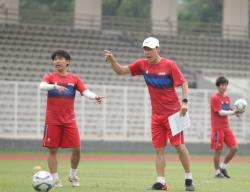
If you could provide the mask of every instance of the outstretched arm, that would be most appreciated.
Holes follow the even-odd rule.
[[[106,61],[111,63],[112,68],[116,73],[120,75],[122,74],[126,74],[130,73],[130,70],[128,66],[122,66],[119,64],[114,56],[111,51],[105,50],[104,49],[105,59]]]
[[[85,97],[86,97],[90,99],[94,99],[99,103],[101,103],[104,97],[103,96],[99,96],[87,89],[82,93]]]

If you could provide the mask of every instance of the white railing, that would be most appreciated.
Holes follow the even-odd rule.
[[[103,104],[97,104],[96,102],[77,95],[75,102],[75,111],[82,140],[141,141],[150,141],[150,103],[147,89],[143,87],[106,86],[88,85],[88,88],[101,95],[105,96],[105,100]],[[44,125],[44,120],[46,104],[46,92],[41,92],[38,88],[38,83],[16,82],[0,82],[0,138],[12,138],[38,139],[42,138]],[[189,89],[190,99],[189,109],[192,125],[185,133],[187,142],[198,143],[196,142],[209,143],[210,127],[210,117],[209,98],[211,94],[210,90]],[[250,143],[250,129],[248,128],[250,124],[250,116],[248,111],[239,120],[235,116],[230,117],[231,126],[234,131],[239,143]],[[245,96],[234,93],[229,93],[236,98]]]

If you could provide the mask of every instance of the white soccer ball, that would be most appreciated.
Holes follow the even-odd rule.
[[[247,107],[247,101],[246,100],[241,98],[242,99],[237,99],[234,104],[236,108],[236,110],[241,112],[245,112]]]
[[[33,175],[32,180],[32,186],[36,191],[47,192],[53,187],[53,179],[50,173],[46,171],[39,171]]]

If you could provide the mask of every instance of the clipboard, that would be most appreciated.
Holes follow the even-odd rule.
[[[180,112],[178,112],[174,114],[170,116],[169,116],[168,120],[169,122],[172,134],[174,136],[179,133],[187,129],[191,124],[191,122],[188,112],[187,112],[185,116],[180,116]]]

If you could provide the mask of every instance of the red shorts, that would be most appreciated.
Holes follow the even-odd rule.
[[[183,132],[180,133],[174,136],[172,136],[171,130],[169,125],[168,118],[171,114],[167,115],[162,115],[152,114],[151,119],[151,127],[152,137],[152,141],[154,148],[161,148],[166,146],[168,142],[168,138],[169,139],[172,146],[176,146],[180,144],[184,144],[184,137]]]
[[[47,124],[45,126],[43,141],[42,145],[45,147],[52,148],[62,147],[63,148],[75,148],[80,147],[80,138],[79,133],[76,122],[72,123],[66,124],[61,125]]]
[[[211,149],[218,150],[222,150],[224,147],[224,143],[230,148],[235,147],[237,146],[237,142],[235,137],[233,133],[230,129],[225,129],[227,130],[212,130],[211,135]]]

